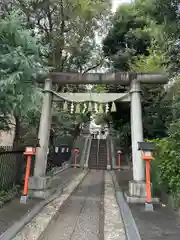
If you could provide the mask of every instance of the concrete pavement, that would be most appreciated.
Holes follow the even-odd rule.
[[[56,219],[53,220],[41,238],[41,240],[82,240],[86,239],[91,240],[96,240],[103,239],[104,213],[103,212],[103,194],[104,186],[103,171],[95,172],[97,171],[91,171],[79,186],[77,190],[71,195],[62,207]]]
[[[23,221],[23,219],[34,207],[38,205],[41,201],[40,199],[29,199],[27,204],[20,204],[20,197],[18,197],[9,203],[8,203],[0,209],[0,236],[7,230],[8,232],[10,227],[14,227],[14,224],[19,223],[20,220]],[[59,181],[58,180],[59,186],[60,187],[62,187],[70,181],[71,181],[74,176],[75,178],[75,175],[80,173],[80,170],[78,169],[69,168],[62,172],[61,173],[61,177]]]
[[[140,234],[142,240],[179,240],[180,238],[180,218],[178,214],[169,207],[167,206],[155,205],[154,208],[154,212],[145,212],[144,209],[145,209],[144,204],[129,204],[130,209],[135,222]],[[117,180],[120,186],[120,187],[123,191],[127,191],[128,189],[128,182],[133,179],[132,178],[132,170],[128,169],[120,172],[117,171],[116,174]]]
[[[126,236],[123,222],[115,196],[115,192],[114,187],[112,176],[106,171],[98,170],[91,170],[82,182],[63,205],[58,214],[56,218],[53,219],[48,227],[39,240],[107,240],[126,240]]]
[[[147,240],[153,240],[170,239],[175,240],[179,239],[180,233],[180,222],[177,214],[167,207],[155,206],[155,211],[151,213],[144,212],[144,205],[131,205],[125,204],[123,196],[111,172],[99,170],[92,170],[88,173],[79,169],[70,169],[61,179],[61,184],[66,183],[69,178],[69,181],[60,196],[59,195],[50,202],[12,239],[17,240],[102,240],[134,240],[136,235],[133,235],[132,226],[134,224],[134,229],[140,234],[138,239]],[[126,170],[116,173],[118,181],[122,190],[127,190],[128,182],[131,177],[131,171]],[[21,212],[16,205],[11,204],[16,208],[0,212],[3,221],[7,218],[6,213],[10,214],[17,211],[16,218],[18,220],[17,215],[20,219]],[[34,206],[32,201],[32,206],[26,207],[29,209]],[[133,224],[130,218],[135,220]]]
[[[118,205],[116,200],[114,184],[112,176],[110,172],[101,170],[92,170],[87,173],[87,171],[81,171],[64,189],[61,195],[56,197],[54,200],[47,205],[12,239],[17,240],[104,240],[126,240],[126,232],[124,228],[124,223],[122,219]]]

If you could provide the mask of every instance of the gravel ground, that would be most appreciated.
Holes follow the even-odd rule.
[[[104,203],[104,213],[105,217],[104,226],[104,240],[127,240],[124,227],[124,223],[121,216],[120,211],[115,195],[115,190],[113,181],[112,176],[109,172],[105,172],[105,184]]]

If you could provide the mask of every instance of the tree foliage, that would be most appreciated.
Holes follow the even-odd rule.
[[[178,68],[178,62],[173,65],[171,60],[173,57],[172,53],[177,52],[177,46],[176,48],[172,45],[173,37],[177,35],[177,5],[169,8],[169,12],[164,19],[161,13],[166,14],[167,6],[172,5],[172,1],[167,1],[169,5],[165,6],[163,1],[144,1],[138,0],[132,3],[121,5],[117,11],[112,21],[112,25],[103,43],[104,54],[110,58],[108,59],[112,62],[113,68],[123,71],[148,72],[167,72],[171,75],[170,70]],[[168,123],[172,120],[171,100],[166,98],[166,89],[161,86],[155,85],[141,86],[142,90],[143,117],[144,135],[147,138],[163,137],[167,135]],[[119,125],[115,124],[121,133],[122,138],[128,136],[127,131],[130,120],[130,118],[124,118],[123,116],[127,111],[127,107],[123,108],[119,106],[119,110],[118,119],[120,115]],[[128,88],[116,87],[108,86],[107,91],[123,92],[128,90]],[[168,28],[168,23],[172,22],[173,26],[172,28]],[[125,142],[130,145],[130,137]],[[114,114],[114,120],[117,124],[116,116]],[[160,13],[156,10],[162,8]]]
[[[133,57],[141,54],[148,54],[147,48],[149,47],[151,39],[147,27],[147,23],[146,19],[142,17],[136,9],[133,4],[125,4],[120,7],[116,13],[113,19],[112,24],[112,28],[110,29],[108,34],[104,40],[103,44],[104,44],[103,48],[105,55],[109,57],[112,60],[114,68],[124,71],[129,70],[129,62],[132,61]]]
[[[180,154],[179,149],[180,136],[179,134],[180,106],[179,91],[180,87],[179,76],[179,71],[180,67],[179,60],[179,27],[180,13],[179,8],[180,0],[137,0],[132,3],[120,6],[115,15],[109,32],[104,41],[104,53],[112,64],[113,68],[120,70],[125,70],[139,72],[165,72],[170,76],[170,81],[166,86],[150,85],[141,85],[142,95],[144,137],[148,139],[154,139],[157,147],[154,155],[155,159],[152,164],[152,179],[155,190],[173,195],[179,205],[180,194],[179,189],[180,184],[179,179],[180,174],[179,169],[179,158]],[[127,134],[130,130],[129,121],[131,120],[123,116],[119,121],[114,114],[114,124],[119,131],[124,144],[126,138],[126,143],[130,145],[130,139]],[[118,117],[128,112],[120,105],[117,113]],[[120,88],[115,89],[119,93]],[[129,36],[133,36],[132,40]]]
[[[38,36],[42,43],[49,45],[50,50],[48,56],[47,55],[49,65],[53,67],[56,71],[84,71],[91,66],[87,65],[91,57],[92,59],[95,51],[101,52],[95,41],[95,35],[104,32],[102,25],[108,23],[108,8],[110,4],[109,0],[104,1],[100,0],[95,0],[91,1],[87,0],[62,0],[58,1],[56,0],[50,1],[44,0],[40,1],[22,0],[16,0],[12,2],[13,8],[21,9],[22,13],[25,14],[27,20],[28,26],[34,30],[34,34]],[[100,59],[96,53],[96,58],[94,65],[99,64]]]
[[[10,129],[15,124],[16,132],[15,139],[19,141],[20,135],[19,128],[24,127],[29,128],[34,127],[37,132],[40,116],[41,100],[42,96],[40,88],[36,83],[37,78],[51,70],[56,71],[75,71],[86,72],[100,66],[102,62],[102,51],[95,39],[96,35],[100,35],[104,34],[104,26],[108,24],[109,13],[108,6],[110,6],[109,0],[106,1],[98,0],[91,1],[87,0],[46,1],[22,0],[10,0],[6,1],[2,0],[0,6],[0,14],[1,18],[0,23],[0,41],[1,49],[0,58],[1,70],[0,74],[1,94],[0,108],[1,114],[0,123],[1,129]],[[67,121],[62,124],[60,111],[55,107],[53,114],[53,129],[59,130],[59,126],[65,129]],[[72,86],[53,86],[56,91],[85,91],[84,86]],[[73,118],[70,114],[68,117],[69,121],[75,122]],[[12,116],[15,117],[15,123],[12,121]]]
[[[18,12],[12,12],[11,14],[7,14],[0,22],[0,46],[1,48],[0,59],[0,109],[2,118],[4,119],[3,123],[1,127],[7,129],[11,127],[12,117],[16,118],[15,119],[15,127],[19,128],[18,127],[20,119],[25,118],[28,120],[32,120],[30,113],[37,111],[40,104],[41,98],[41,94],[35,82],[38,77],[48,72],[48,68],[45,67],[45,62],[43,58],[43,54],[46,49],[32,36],[32,32],[26,28],[23,22],[24,19],[20,19]]]

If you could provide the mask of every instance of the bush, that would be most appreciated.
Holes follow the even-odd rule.
[[[170,135],[168,138],[160,139],[153,140],[153,141],[156,145],[156,150],[154,156],[154,160],[152,163],[152,170],[151,172],[153,185],[153,189],[154,193],[159,195],[163,192],[173,196],[174,199],[177,198],[179,199],[180,193],[180,144],[177,140],[174,135]]]
[[[6,203],[10,201],[18,195],[19,195],[21,187],[20,189],[20,186],[16,185],[18,186],[13,186],[11,189],[7,190],[1,190],[0,193],[0,208]]]

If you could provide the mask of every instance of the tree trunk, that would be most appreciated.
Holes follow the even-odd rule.
[[[17,148],[20,144],[20,118],[16,116],[14,116],[15,122],[15,134],[13,144],[13,148]]]
[[[75,138],[80,135],[80,124],[82,123],[77,123],[79,124],[75,125],[74,130],[74,135],[73,133],[74,137]]]

